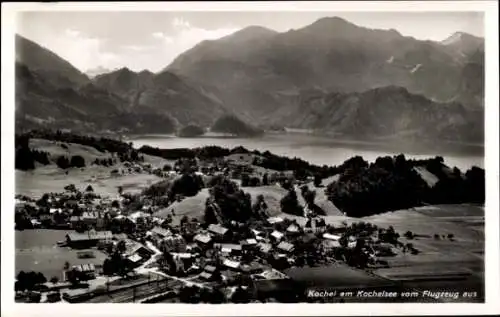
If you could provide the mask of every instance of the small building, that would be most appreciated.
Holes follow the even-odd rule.
[[[69,247],[76,248],[88,248],[93,247],[97,245],[99,241],[106,240],[112,240],[112,235],[111,231],[97,231],[91,230],[86,233],[79,233],[75,232],[69,233],[66,236],[67,243]]]
[[[162,228],[162,227],[157,226],[150,230],[152,238],[152,239],[156,246],[159,246],[165,238],[172,235],[171,231],[167,229]]]
[[[210,246],[212,243],[212,238],[209,234],[205,233],[200,233],[194,236],[193,241],[197,243],[199,246],[204,248]]]
[[[283,218],[279,217],[271,217],[266,220],[271,224],[274,224],[283,222],[284,220]]]
[[[283,241],[279,243],[277,247],[280,250],[289,253],[293,251],[294,249],[294,245],[288,242],[284,241]]]
[[[209,281],[213,281],[214,279],[214,275],[211,273],[204,271],[205,272],[200,273],[199,277],[204,280]]]
[[[67,280],[68,279],[71,278],[70,274],[77,274],[77,277],[81,280],[88,280],[95,279],[96,275],[96,269],[94,264],[90,263],[86,264],[83,264],[72,266],[72,270],[68,271],[65,272],[65,276]]]
[[[336,235],[328,233],[324,233],[322,237],[327,240],[335,241],[339,241],[341,238],[341,236],[340,235]]]
[[[125,244],[127,249],[123,252],[123,256],[129,260],[134,266],[138,265],[144,261],[150,258],[154,253],[154,252],[140,243],[136,242],[132,240],[126,240]]]
[[[237,255],[241,253],[242,251],[242,246],[238,244],[232,244],[226,243],[228,244],[214,244],[214,248],[216,248],[220,249],[222,253],[225,253],[229,255]]]
[[[289,235],[297,235],[301,233],[301,229],[300,228],[297,224],[293,223],[291,224],[290,224],[286,230],[286,233]]]
[[[258,248],[262,255],[267,256],[270,252],[272,249],[272,245],[268,243],[262,243],[262,242],[258,244]]]
[[[227,238],[230,232],[229,229],[226,228],[218,224],[210,224],[208,228],[208,232],[214,235],[214,237],[218,239],[219,240],[223,240]]]
[[[241,263],[240,262],[228,259],[225,259],[222,264],[226,267],[230,269],[231,270],[235,270],[239,271],[241,267]]]
[[[184,238],[179,234],[175,234],[177,235],[171,235],[163,238],[159,244],[159,248],[164,251],[171,252],[185,252],[187,248],[187,244]]]
[[[272,232],[270,236],[274,239],[276,240],[274,241],[281,241],[283,239],[284,235],[283,233],[275,230],[275,231]]]

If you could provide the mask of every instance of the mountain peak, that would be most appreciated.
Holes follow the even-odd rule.
[[[278,34],[278,32],[261,26],[249,26],[242,29],[222,38],[221,40],[230,41],[234,41],[243,42],[255,39],[265,38],[271,36]]]
[[[483,38],[475,36],[465,32],[464,32],[459,31],[454,33],[450,36],[441,42],[441,44],[446,45],[451,45],[462,42],[467,41],[472,42],[470,41],[480,42],[484,40]]]
[[[341,27],[346,26],[357,27],[356,25],[342,18],[335,16],[333,17],[327,17],[321,18],[317,20],[309,26],[324,27]]]

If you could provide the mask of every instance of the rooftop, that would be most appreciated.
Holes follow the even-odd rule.
[[[228,229],[220,225],[216,224],[210,224],[208,228],[208,231],[214,233],[222,235],[226,234],[228,231]]]
[[[292,251],[294,249],[294,245],[285,241],[283,241],[279,243],[277,247],[279,249],[288,252]]]
[[[112,239],[112,235],[113,236],[111,231],[89,231],[86,233],[82,233],[72,232],[67,234],[67,238],[72,241],[80,241],[93,240],[97,240]]]

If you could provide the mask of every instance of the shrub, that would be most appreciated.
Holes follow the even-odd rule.
[[[76,155],[71,157],[70,166],[73,167],[82,168],[80,167],[85,167],[85,161],[83,157],[79,155]],[[109,160],[108,163],[109,165]]]

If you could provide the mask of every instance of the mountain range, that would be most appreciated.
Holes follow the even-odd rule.
[[[20,36],[16,36],[16,111],[23,124],[39,122],[73,126],[75,120],[95,129],[125,129],[131,131],[172,131],[179,127],[194,124],[206,128],[223,115],[233,115],[247,122],[259,123],[261,127],[280,126],[312,129],[351,138],[381,137],[444,138],[458,141],[483,142],[484,88],[484,39],[458,31],[442,42],[424,41],[404,36],[395,30],[375,30],[358,26],[338,17],[321,19],[303,28],[280,33],[260,26],[250,26],[218,40],[203,41],[180,55],[160,72],[134,72],[126,68],[103,73],[95,72],[89,77],[52,52]]]

